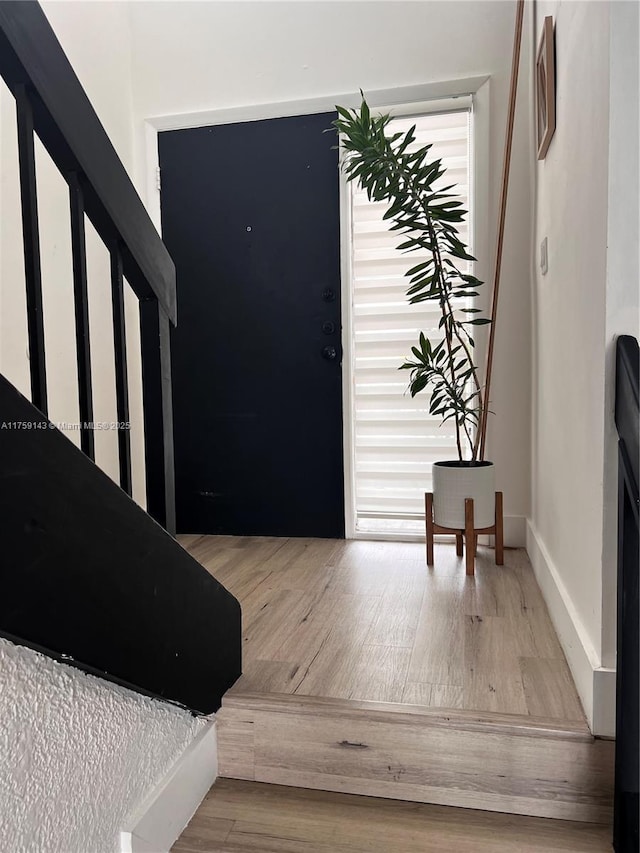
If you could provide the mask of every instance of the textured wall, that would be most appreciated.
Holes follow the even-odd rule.
[[[0,850],[4,853],[113,853],[119,849],[119,831],[128,815],[136,809],[206,724],[188,713],[115,686],[44,657],[28,649],[0,640]]]

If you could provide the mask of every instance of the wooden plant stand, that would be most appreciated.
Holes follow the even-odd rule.
[[[463,537],[466,542],[466,575],[470,576],[474,575],[477,540],[478,535],[491,534],[495,535],[495,559],[496,565],[504,565],[503,522],[503,492],[495,492],[495,520],[492,526],[474,529],[474,501],[470,498],[465,499],[465,528],[461,529],[445,527],[435,524],[433,518],[433,493],[425,493],[426,544],[427,566],[434,566],[434,534],[455,534],[456,540],[456,556],[463,556]]]

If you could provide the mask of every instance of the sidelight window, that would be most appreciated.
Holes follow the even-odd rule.
[[[353,496],[355,507],[355,533],[423,532],[425,491],[431,490],[431,462],[457,456],[453,425],[439,426],[439,419],[428,415],[428,392],[412,398],[408,392],[408,372],[398,370],[422,331],[434,340],[438,338],[439,305],[429,302],[409,306],[406,296],[408,282],[403,272],[421,261],[420,253],[401,254],[396,248],[403,238],[389,229],[389,223],[383,220],[386,204],[369,202],[365,193],[353,184],[349,184],[351,301],[351,369]],[[461,109],[393,119],[388,131],[404,131],[416,124],[416,147],[432,142],[432,158],[441,158],[447,172],[441,180],[444,187],[455,183],[454,191],[470,214],[461,229],[461,238],[472,247],[471,172],[471,105]]]

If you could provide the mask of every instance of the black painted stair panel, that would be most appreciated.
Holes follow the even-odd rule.
[[[5,378],[0,375],[0,528],[2,556],[0,563],[0,635],[142,693],[179,704],[195,712],[207,714],[218,710],[223,694],[241,674],[241,614],[239,602],[199,564],[180,545],[34,407]]]

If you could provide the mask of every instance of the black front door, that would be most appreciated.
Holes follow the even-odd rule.
[[[344,536],[341,361],[340,272],[338,163],[335,133],[325,133],[335,115],[320,114],[166,132],[159,134],[163,237],[177,267],[178,325],[172,337],[177,523],[180,532],[339,537]]]

